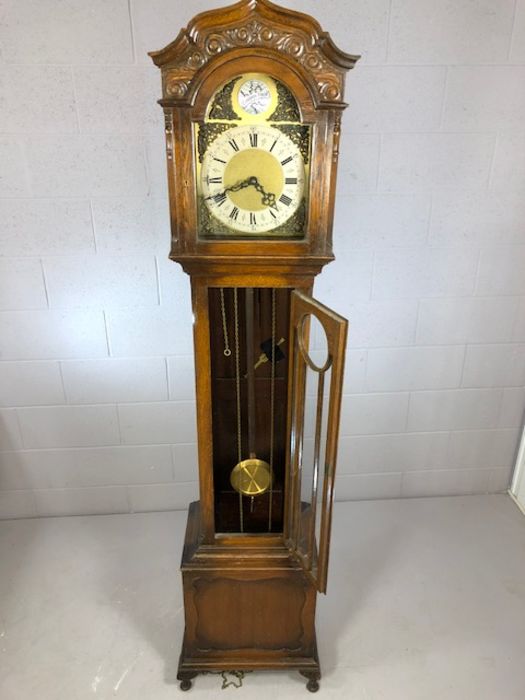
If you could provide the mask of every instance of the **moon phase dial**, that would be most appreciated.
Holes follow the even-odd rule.
[[[247,114],[254,115],[259,115],[268,111],[272,100],[272,96],[269,87],[263,80],[255,78],[250,78],[240,85],[237,98],[240,106]]]

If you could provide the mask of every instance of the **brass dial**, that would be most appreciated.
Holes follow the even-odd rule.
[[[264,125],[234,127],[225,131],[214,140],[204,155],[201,171],[201,188],[206,206],[217,219],[232,230],[256,234],[270,231],[285,223],[296,211],[302,201],[305,181],[305,168],[300,149],[286,134],[276,128]]]

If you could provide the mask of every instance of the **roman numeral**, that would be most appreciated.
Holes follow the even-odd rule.
[[[254,132],[251,132],[249,135],[250,144],[253,148],[257,147],[258,143],[258,134]]]
[[[269,148],[270,152],[272,152],[277,143],[277,140],[275,140],[272,145],[270,149]]]
[[[282,194],[280,198],[279,197],[279,201],[288,206],[292,203],[292,199],[287,196],[288,195]]]
[[[225,193],[219,193],[215,195],[214,195],[213,199],[218,206],[221,206],[225,202],[227,198]]]
[[[218,162],[225,164],[226,164],[226,161],[220,159],[216,157],[213,158],[213,159]]]
[[[257,223],[256,219],[256,215],[252,212],[250,212],[250,224],[252,225],[256,225]]]
[[[234,207],[230,213],[229,218],[235,221],[236,221],[238,217],[239,211],[240,210],[236,207]]]
[[[221,184],[222,180],[222,178],[220,177],[216,177],[210,178],[208,175],[207,180],[208,185],[213,184]]]
[[[296,179],[298,178],[286,178],[285,180],[285,184],[288,185],[297,185],[298,180]]]
[[[234,138],[228,142],[234,151],[239,151],[239,147]]]
[[[291,162],[293,159],[290,155],[289,157],[282,161],[281,160],[281,165],[284,166]]]
[[[271,215],[275,220],[277,218],[273,211],[271,209],[269,210]]]

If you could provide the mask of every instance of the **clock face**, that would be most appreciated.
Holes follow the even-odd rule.
[[[201,171],[201,189],[205,204],[212,216],[233,231],[254,234],[269,232],[286,223],[296,212],[303,199],[305,180],[305,165],[299,148],[286,134],[274,127],[259,124],[251,126],[237,126],[226,130],[213,141],[204,155]]]
[[[249,239],[255,237],[262,239],[304,239],[307,230],[311,127],[301,121],[301,113],[296,99],[289,88],[278,80],[263,73],[247,73],[238,76],[219,86],[210,98],[204,120],[195,124],[195,145],[196,179],[199,237],[206,239]]]

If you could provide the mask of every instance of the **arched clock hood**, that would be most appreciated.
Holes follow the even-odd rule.
[[[181,103],[192,103],[195,96],[194,79],[205,72],[210,61],[220,56],[227,56],[233,52],[260,50],[274,54],[284,54],[309,85],[317,107],[341,105],[344,100],[344,74],[353,68],[359,57],[344,52],[338,48],[316,20],[306,14],[278,6],[268,0],[242,0],[234,5],[198,14],[179,34],[176,39],[163,49],[149,53],[153,61],[162,71],[163,99]]]

